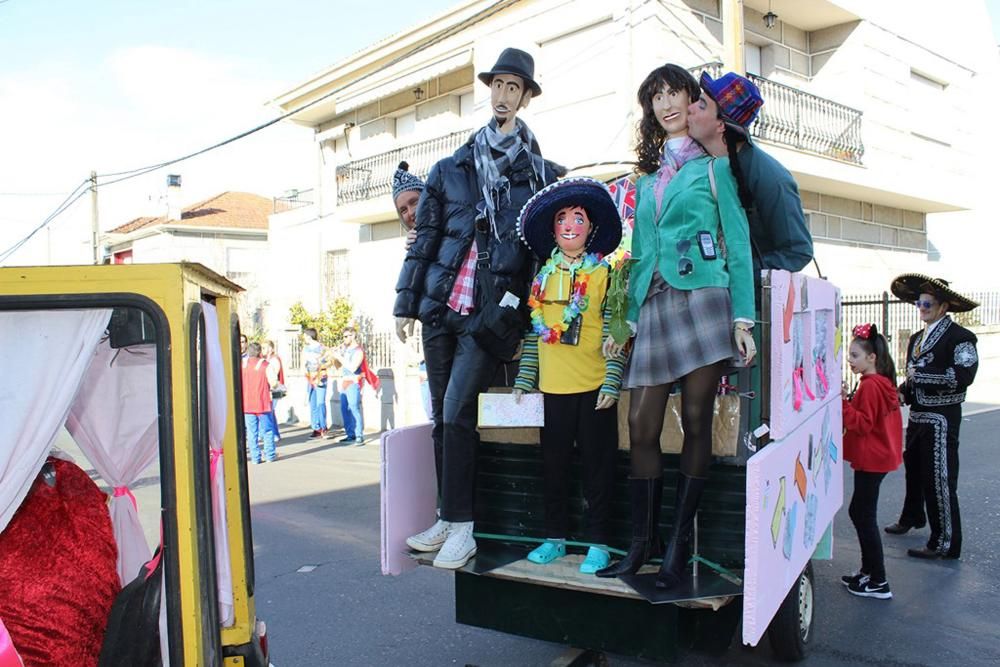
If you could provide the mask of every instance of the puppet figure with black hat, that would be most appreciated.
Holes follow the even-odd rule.
[[[398,336],[404,340],[411,335],[415,319],[420,318],[433,415],[433,435],[441,494],[439,521],[406,542],[417,551],[436,552],[435,567],[458,569],[476,554],[473,534],[478,404],[478,394],[486,390],[500,362],[512,360],[527,324],[527,294],[531,273],[529,254],[517,233],[518,213],[529,198],[565,172],[543,159],[537,140],[517,113],[542,92],[535,79],[533,58],[522,50],[505,48],[492,68],[478,77],[489,89],[493,118],[452,155],[433,165],[416,213],[416,239],[409,248],[397,284],[397,297],[394,309]]]
[[[914,273],[897,276],[890,287],[894,295],[917,306],[925,329],[912,335],[907,346],[906,379],[899,387],[901,398],[910,408],[903,459],[905,468],[906,490],[904,504],[899,520],[884,529],[889,534],[901,534],[930,524],[930,535],[924,548],[907,550],[909,556],[927,559],[958,559],[961,553],[962,533],[957,491],[959,433],[966,390],[973,383],[978,367],[977,338],[972,332],[956,323],[947,313],[969,311],[978,306],[976,302],[954,291],[945,280]]]
[[[586,504],[584,540],[591,544],[579,571],[590,575],[608,565],[610,557],[606,547],[618,438],[617,410],[613,409],[619,397],[625,359],[617,348],[606,359],[602,351],[609,336],[611,312],[607,299],[610,268],[603,258],[620,244],[623,224],[611,194],[604,184],[588,177],[563,179],[539,191],[522,209],[519,225],[521,238],[543,265],[530,288],[531,330],[526,335],[514,392],[517,401],[523,393],[539,388],[544,394],[544,423],[541,434],[547,540],[528,555],[528,560],[545,565],[565,555],[569,529],[570,463],[575,442],[581,449],[583,489]]]

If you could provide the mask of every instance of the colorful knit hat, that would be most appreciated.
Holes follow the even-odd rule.
[[[749,137],[749,127],[756,119],[760,108],[764,102],[757,86],[747,78],[734,73],[726,73],[719,78],[713,80],[707,72],[702,72],[700,79],[700,86],[704,91],[718,106],[723,119],[726,124],[745,136]]]
[[[392,182],[392,197],[394,202],[398,195],[402,192],[413,190],[423,191],[425,187],[424,181],[409,172],[409,164],[405,161],[401,161],[393,175]]]

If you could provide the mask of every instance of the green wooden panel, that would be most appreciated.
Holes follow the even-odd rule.
[[[673,605],[651,605],[644,601],[556,588],[458,572],[455,579],[456,621],[461,623],[580,648],[599,650],[662,661],[676,661],[678,617],[680,609]]]
[[[476,516],[476,530],[482,532],[544,538],[544,523],[542,467],[540,448],[529,445],[482,443],[479,449]],[[744,557],[745,495],[745,469],[737,466],[713,465],[699,515],[699,544],[701,556],[741,571]],[[631,537],[631,521],[628,494],[628,452],[619,452],[611,524],[612,546],[627,548]],[[664,500],[661,515],[661,532],[665,534],[672,521],[679,455],[664,455]],[[583,539],[583,502],[580,481],[578,456],[568,470],[572,480],[570,505],[571,539]]]

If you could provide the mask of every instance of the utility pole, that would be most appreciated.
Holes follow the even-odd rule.
[[[96,171],[91,171],[90,175],[91,205],[91,225],[93,264],[96,265],[100,263],[99,234],[99,223],[97,193],[97,176]]]

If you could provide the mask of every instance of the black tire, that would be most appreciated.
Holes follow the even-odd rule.
[[[782,661],[795,662],[804,660],[815,632],[814,618],[815,600],[815,591],[813,569],[810,561],[787,595],[769,626],[768,634],[771,647],[776,657]]]

